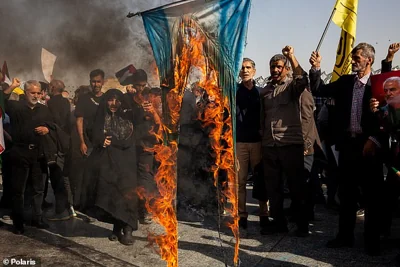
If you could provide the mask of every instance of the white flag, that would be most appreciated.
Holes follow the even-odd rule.
[[[42,66],[42,70],[46,81],[49,82],[52,80],[52,76],[55,62],[57,57],[53,54],[51,53],[47,50],[43,48],[42,49],[41,58]]]

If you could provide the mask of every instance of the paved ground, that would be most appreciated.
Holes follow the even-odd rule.
[[[52,222],[50,230],[40,230],[28,227],[24,236],[17,236],[10,232],[11,226],[9,220],[2,220],[5,224],[0,229],[0,259],[15,257],[37,257],[41,259],[41,266],[133,266],[147,267],[167,266],[148,244],[146,237],[148,231],[158,228],[154,225],[146,226],[135,232],[136,241],[133,247],[126,247],[116,242],[110,242],[107,237],[110,233],[111,225],[99,222],[90,225],[79,219],[73,219],[65,222]],[[333,237],[336,230],[337,214],[322,207],[317,207],[316,220],[311,226],[312,235],[306,238],[298,238],[293,235],[293,224],[290,232],[284,235],[260,236],[257,217],[257,206],[253,200],[249,199],[248,207],[250,212],[248,237],[241,240],[240,257],[242,267],[287,266],[395,266],[395,257],[399,251],[400,243],[395,237],[400,237],[400,220],[396,220],[392,238],[383,242],[384,251],[381,257],[370,257],[363,255],[362,238],[362,223],[363,217],[359,217],[357,227],[357,240],[356,247],[352,249],[342,249],[332,250],[324,247],[325,242]],[[216,218],[208,218],[202,223],[179,222],[179,266],[190,267],[223,266],[232,266],[232,238],[230,232],[226,228],[222,229],[221,238],[219,238]]]

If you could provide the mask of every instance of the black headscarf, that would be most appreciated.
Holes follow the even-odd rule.
[[[107,136],[112,136],[112,140],[111,144],[113,145],[125,147],[130,146],[130,141],[133,134],[133,126],[132,122],[133,118],[132,111],[127,104],[124,99],[123,94],[120,90],[116,89],[109,89],[104,95],[97,111],[94,123],[93,132],[93,140],[95,146],[103,146],[104,141]],[[117,111],[113,114],[108,106],[108,101],[112,99],[117,99],[121,104]]]

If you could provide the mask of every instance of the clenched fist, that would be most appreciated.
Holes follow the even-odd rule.
[[[282,49],[282,53],[285,57],[289,58],[293,56],[294,52],[294,48],[291,46],[288,45],[286,46]]]
[[[388,53],[386,59],[386,61],[392,61],[394,57],[394,54],[399,51],[400,47],[400,43],[394,43],[390,45],[388,49]]]

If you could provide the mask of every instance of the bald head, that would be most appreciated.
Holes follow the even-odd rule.
[[[60,80],[52,80],[49,85],[49,94],[53,96],[54,95],[58,95],[62,93],[64,91],[65,87],[64,83]]]

